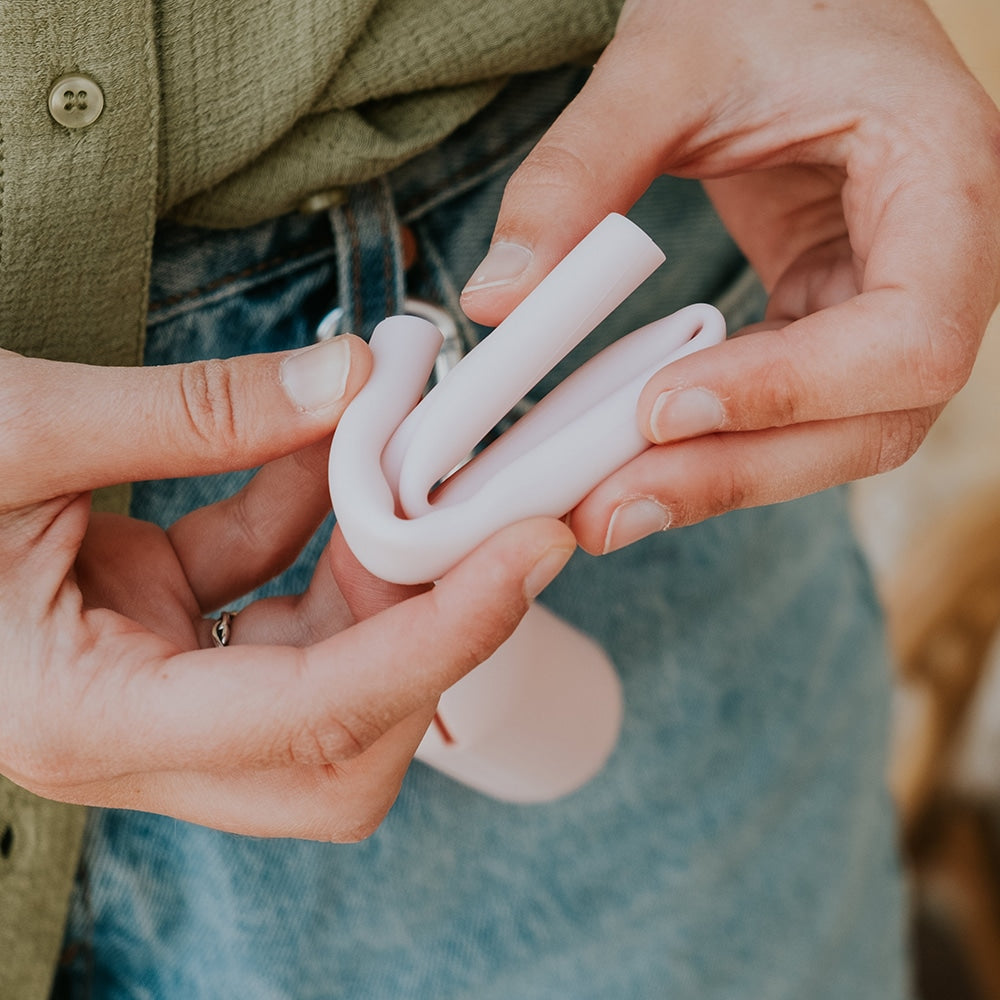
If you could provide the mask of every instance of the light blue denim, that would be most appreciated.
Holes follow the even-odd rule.
[[[899,1000],[908,995],[903,889],[895,851],[894,818],[884,785],[890,673],[871,579],[850,532],[844,491],[834,490],[801,501],[735,513],[660,535],[600,560],[579,554],[544,596],[545,603],[602,642],[622,674],[627,710],[621,743],[604,772],[581,791],[553,804],[522,807],[498,803],[415,763],[388,818],[370,840],[348,846],[239,838],[156,816],[117,811],[92,812],[57,993],[100,1000],[643,1000]],[[496,104],[447,142],[383,181],[364,186],[331,215],[294,216],[238,233],[207,233],[163,225],[157,241],[147,355],[150,364],[282,348],[309,343],[320,316],[339,302],[353,327],[367,331],[407,293],[432,299],[456,312],[457,292],[486,249],[506,177],[580,81],[575,71],[516,80]],[[732,329],[760,314],[763,295],[696,184],[666,179],[656,184],[633,214],[667,252],[668,264],[603,327],[586,349],[697,299],[721,303]],[[236,488],[240,476],[139,485],[134,513],[162,523]],[[402,280],[396,219],[414,228],[420,260]],[[270,591],[302,588],[322,538],[303,557]]]

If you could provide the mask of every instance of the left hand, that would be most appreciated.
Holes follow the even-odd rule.
[[[639,426],[655,446],[597,487],[573,512],[570,523],[584,548],[608,552],[661,528],[690,524],[730,509],[781,501],[898,466],[914,452],[947,400],[965,383],[1000,290],[1000,117],[921,0],[773,0],[734,6],[713,0],[628,0],[615,36],[585,87],[512,177],[505,192],[491,253],[462,295],[465,311],[478,322],[497,323],[595,223],[610,211],[625,212],[661,172],[702,179],[725,223],[760,275],[770,295],[765,322],[719,346],[662,369],[648,384],[638,405]]]
[[[0,354],[0,773],[39,795],[68,802],[155,812],[237,833],[344,841],[369,835],[387,814],[442,692],[489,656],[511,634],[533,598],[568,559],[576,543],[563,523],[542,517],[510,526],[484,542],[430,589],[390,586],[365,573],[336,533],[304,594],[255,600],[236,617],[227,648],[214,648],[208,614],[270,579],[293,560],[330,508],[325,458],[341,413],[370,372],[370,353],[358,338],[344,337],[299,350],[176,365],[113,369]],[[190,512],[166,530],[138,519],[91,512],[89,490],[108,483],[201,475],[259,466],[256,476],[236,495]]]

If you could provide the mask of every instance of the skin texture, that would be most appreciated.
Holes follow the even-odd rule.
[[[362,570],[336,534],[305,595],[259,601],[237,615],[229,648],[211,648],[209,614],[288,566],[329,509],[325,470],[329,441],[343,408],[368,376],[371,356],[361,340],[342,338],[340,348],[313,348],[304,371],[323,371],[345,390],[337,399],[308,394],[309,409],[289,398],[288,386],[303,388],[287,354],[140,370],[90,368],[0,354],[0,703],[0,771],[38,794],[62,800],[156,811],[235,832],[347,841],[368,835],[386,814],[443,690],[488,656],[511,633],[533,597],[558,571],[575,548],[570,530],[551,518],[524,522],[489,539],[433,589],[385,585]],[[240,494],[184,517],[167,531],[125,517],[90,513],[89,490],[122,480],[216,472],[259,465],[264,467]]]
[[[757,270],[771,296],[765,322],[726,343],[678,363],[650,379],[637,408],[640,429],[656,446],[598,486],[573,512],[570,523],[583,548],[606,552],[656,529],[693,523],[731,509],[780,501],[893,468],[912,455],[947,400],[964,385],[1000,290],[1000,118],[925,6],[915,0],[767,0],[749,5],[696,1],[628,0],[614,38],[579,97],[553,125],[508,184],[494,235],[509,265],[512,245],[527,249],[521,274],[493,281],[488,258],[463,293],[463,306],[472,319],[492,325],[508,312],[580,236],[609,211],[625,212],[656,176],[666,173],[702,180],[730,231]],[[612,531],[615,512],[636,499],[644,517],[618,519],[629,531]],[[696,398],[671,391],[689,387],[706,391]]]
[[[388,809],[441,691],[496,648],[573,548],[570,531],[550,520],[522,522],[484,544],[430,592],[385,587],[362,572],[335,539],[305,596],[256,604],[236,618],[232,648],[211,650],[204,616],[287,564],[325,511],[324,452],[341,410],[367,376],[368,353],[355,341],[344,396],[310,409],[291,404],[281,385],[281,356],[124,372],[0,356],[0,700],[0,770],[35,792],[70,801],[148,809],[244,833],[352,840],[371,832]],[[641,431],[658,444],[601,484],[574,510],[569,523],[583,546],[599,553],[663,526],[692,523],[729,509],[781,500],[893,467],[911,455],[944,403],[963,385],[1000,289],[1000,120],[924,6],[915,0],[762,0],[751,5],[709,0],[632,0],[590,82],[509,183],[495,240],[531,251],[505,255],[526,265],[519,277],[478,278],[462,301],[471,318],[494,325],[609,211],[625,211],[659,173],[700,178],[772,295],[766,323],[651,378],[637,411]],[[239,497],[191,514],[165,533],[139,522],[89,515],[87,491],[113,482],[214,472],[271,463]],[[618,518],[626,533],[609,530],[614,512],[631,499],[643,517]],[[663,394],[685,387],[704,392],[696,398]]]

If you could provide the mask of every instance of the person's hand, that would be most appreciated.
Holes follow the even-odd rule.
[[[500,320],[588,230],[610,211],[625,212],[661,172],[703,179],[717,209],[771,293],[766,321],[750,333],[664,369],[647,384],[637,412],[640,429],[654,443],[681,442],[651,449],[599,486],[572,514],[571,524],[584,548],[606,552],[664,527],[692,523],[726,510],[787,499],[895,467],[912,454],[946,401],[964,384],[1000,291],[1000,122],[996,109],[963,66],[930,12],[917,0],[771,0],[733,5],[712,0],[628,0],[617,33],[586,86],[508,182],[491,250],[463,293],[463,306],[472,319],[491,324]]]
[[[371,359],[361,340],[343,338],[300,352],[151,369],[101,369],[0,355],[0,772],[37,794],[67,801],[158,812],[241,833],[352,841],[369,833],[387,813],[442,691],[488,655],[511,633],[533,597],[566,561],[575,544],[568,528],[554,520],[527,521],[493,537],[432,589],[391,587],[363,572],[336,533],[305,595],[253,602],[233,620],[230,646],[214,649],[208,615],[288,566],[329,509],[325,467],[329,437],[346,403],[366,379]],[[122,481],[209,473],[258,466],[263,468],[240,494],[185,516],[167,531],[123,516],[91,513],[88,490]]]

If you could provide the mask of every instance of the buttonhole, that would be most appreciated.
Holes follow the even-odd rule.
[[[10,825],[6,825],[0,833],[0,858],[5,860],[10,858],[13,848],[14,834],[13,829]]]

